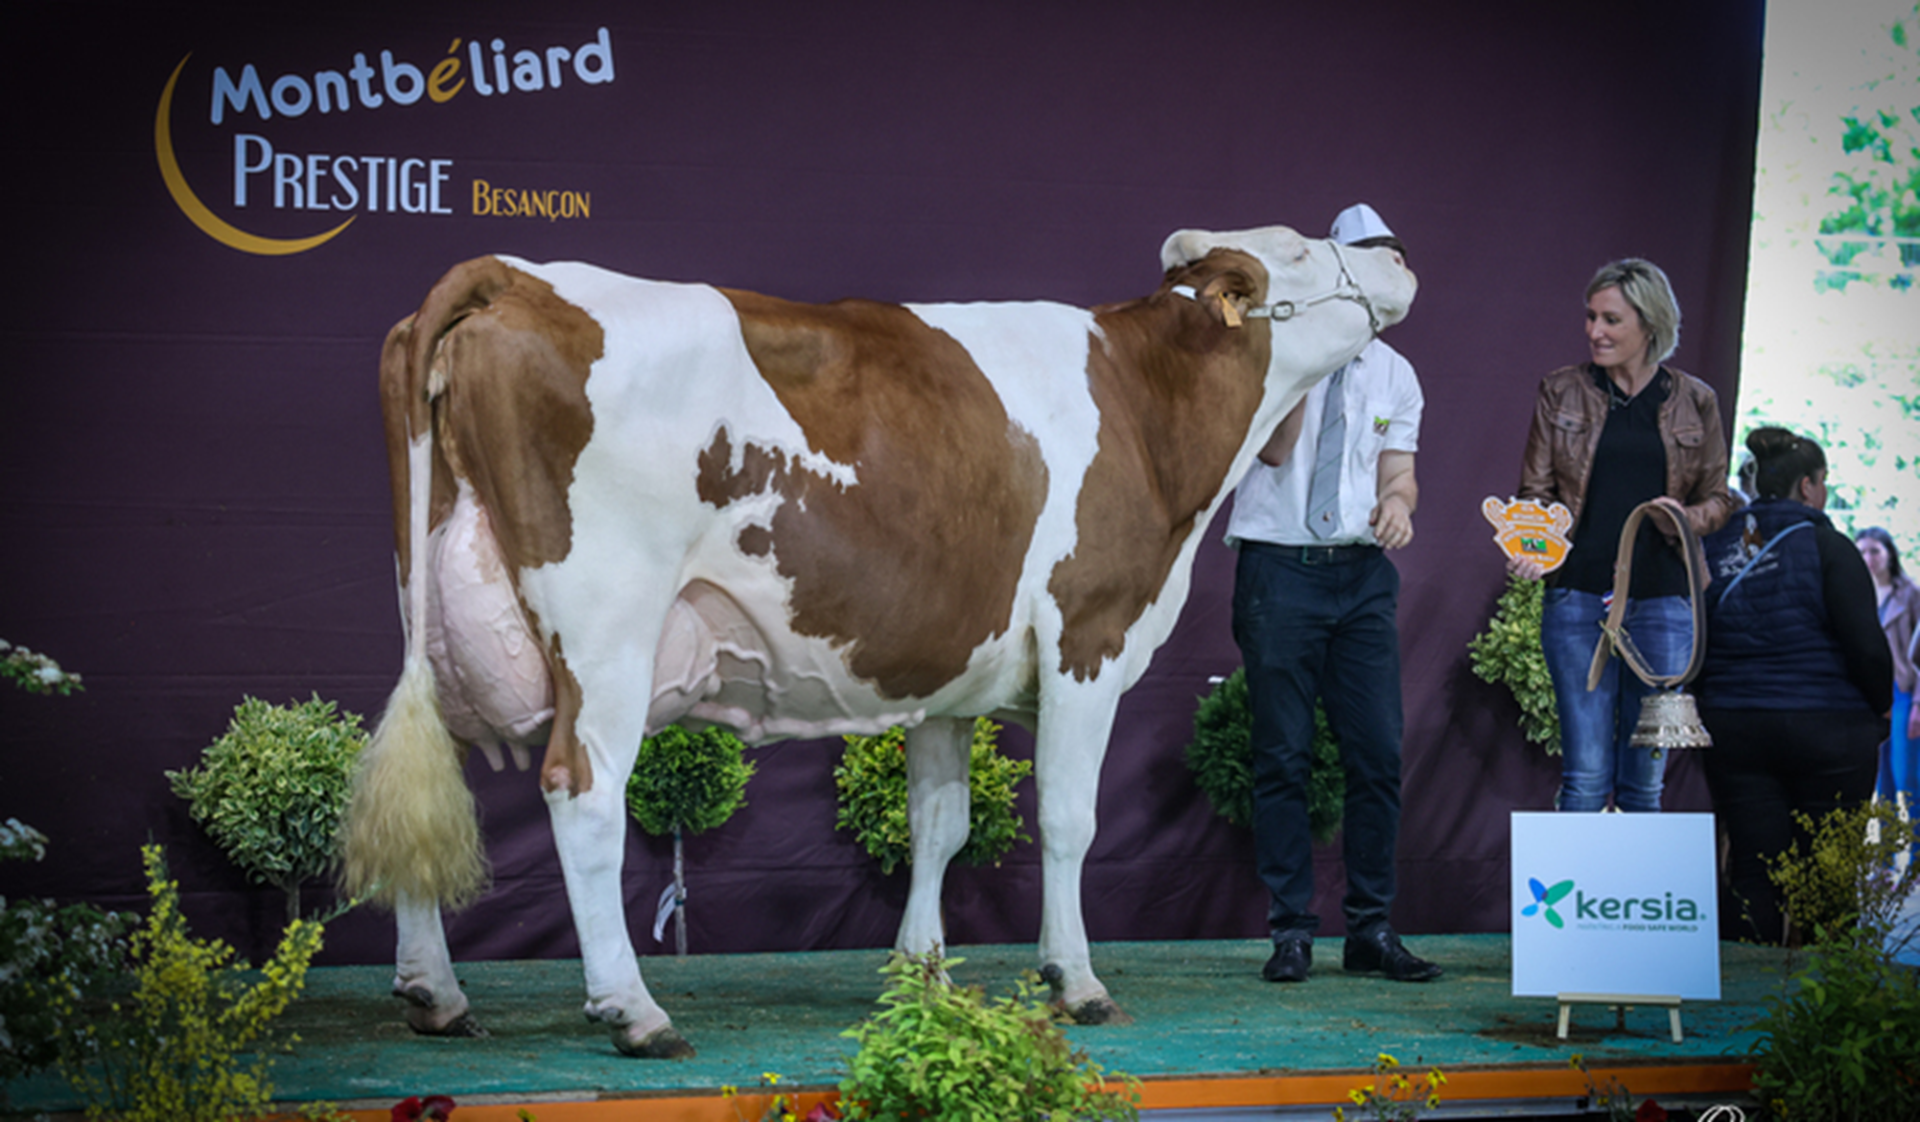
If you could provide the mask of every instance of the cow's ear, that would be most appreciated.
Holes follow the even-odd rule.
[[[1229,327],[1240,327],[1245,313],[1260,300],[1256,280],[1245,271],[1237,268],[1225,268],[1215,274],[1198,288],[1198,302]]]

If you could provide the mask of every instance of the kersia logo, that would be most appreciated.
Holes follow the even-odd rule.
[[[1529,878],[1528,885],[1533,901],[1521,909],[1521,916],[1541,916],[1555,929],[1566,929],[1570,918],[1576,929],[1593,931],[1684,932],[1696,931],[1709,917],[1697,901],[1668,892],[1643,896],[1595,896],[1579,890],[1571,878],[1549,886],[1536,878]],[[1564,916],[1556,905],[1570,904],[1571,916]]]
[[[1566,924],[1554,906],[1574,890],[1574,883],[1571,879],[1561,881],[1550,887],[1544,885],[1537,878],[1529,878],[1529,888],[1535,901],[1522,909],[1522,916],[1544,915],[1547,923],[1556,928],[1564,928]]]

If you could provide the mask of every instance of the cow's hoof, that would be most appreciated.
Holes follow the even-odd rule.
[[[463,997],[458,1010],[444,1010],[430,990],[423,986],[395,986],[392,993],[407,1003],[406,1017],[410,1027],[416,1034],[434,1036],[478,1038],[491,1035],[468,1010]]]
[[[1111,1025],[1120,1026],[1133,1024],[1133,1019],[1108,997],[1099,997],[1063,1010],[1075,1025]]]
[[[1104,993],[1072,1005],[1066,1000],[1064,972],[1058,964],[1049,963],[1042,966],[1039,973],[1042,979],[1049,987],[1051,1000],[1048,1005],[1055,1013],[1078,1025],[1128,1025],[1133,1023],[1132,1018],[1128,1015]]]
[[[646,1059],[685,1059],[696,1055],[693,1046],[670,1025],[654,1031],[638,1041],[630,1039],[620,1027],[613,1027],[612,1036],[614,1045],[619,1052],[627,1056]]]

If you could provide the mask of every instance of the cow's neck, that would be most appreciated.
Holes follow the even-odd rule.
[[[1105,335],[1105,363],[1097,356],[1088,373],[1107,428],[1137,448],[1171,530],[1183,529],[1218,500],[1238,459],[1253,439],[1251,429],[1264,401],[1270,334],[1265,324],[1230,327],[1183,302],[1155,301],[1122,306],[1099,315]]]

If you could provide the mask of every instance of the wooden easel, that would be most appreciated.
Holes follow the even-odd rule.
[[[1671,995],[1634,995],[1591,993],[1560,993],[1557,998],[1559,1004],[1557,1034],[1558,1040],[1568,1039],[1570,1013],[1575,1004],[1609,1005],[1614,1007],[1617,1015],[1616,1028],[1624,1031],[1625,1010],[1633,1006],[1662,1006],[1668,1009],[1671,1038],[1675,1044],[1683,1041],[1680,1011],[1681,997]]]

